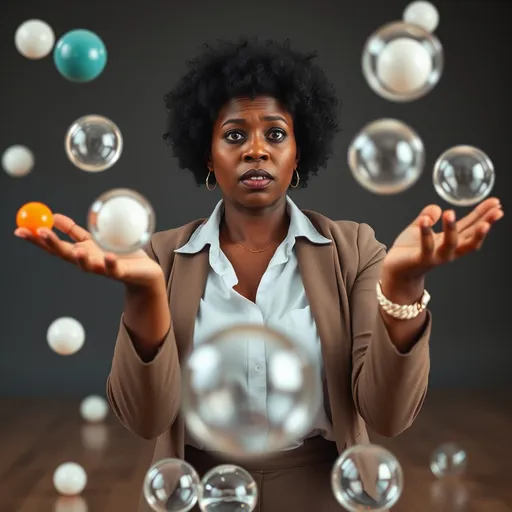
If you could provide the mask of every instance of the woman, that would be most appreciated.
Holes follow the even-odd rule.
[[[287,195],[290,188],[305,187],[310,176],[326,165],[337,128],[337,101],[333,89],[310,55],[302,55],[284,44],[246,40],[236,43],[223,42],[189,63],[191,68],[165,100],[168,111],[168,138],[181,167],[191,170],[196,181],[210,191],[219,188],[223,198],[209,218],[155,234],[146,250],[124,257],[104,253],[91,241],[90,234],[63,215],[55,215],[55,228],[69,235],[75,243],[62,242],[53,231],[42,229],[35,238],[27,230],[17,229],[16,234],[88,272],[104,275],[125,283],[126,299],[107,388],[109,400],[117,416],[130,431],[146,439],[157,439],[153,461],[168,457],[186,458],[201,474],[225,460],[186,436],[180,408],[180,358],[201,340],[224,326],[247,321],[282,327],[291,338],[299,334],[318,350],[324,381],[324,408],[306,438],[258,463],[245,463],[259,485],[260,497],[257,511],[266,512],[285,510],[322,512],[337,509],[329,484],[329,474],[336,456],[347,446],[368,442],[366,425],[385,436],[394,436],[409,427],[420,410],[427,389],[431,316],[426,306],[429,297],[424,287],[427,271],[480,248],[491,226],[504,215],[498,200],[491,197],[457,222],[453,210],[443,212],[436,204],[425,207],[414,221],[402,231],[387,254],[368,225],[347,221],[335,222],[315,212],[301,211]],[[247,368],[249,392],[265,407],[265,391],[257,386],[265,372],[265,362],[258,353],[250,356],[262,373],[255,375],[253,366]],[[438,220],[442,222],[442,231],[432,231]],[[142,499],[138,510],[149,510]]]

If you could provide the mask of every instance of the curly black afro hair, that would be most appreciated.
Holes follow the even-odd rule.
[[[316,175],[321,167],[325,168],[332,151],[332,143],[338,128],[337,112],[339,103],[333,86],[328,82],[322,69],[312,62],[317,56],[316,52],[303,54],[291,49],[289,40],[279,43],[273,40],[260,41],[257,37],[241,37],[238,42],[219,40],[216,45],[203,44],[203,54],[187,62],[190,69],[171,91],[164,96],[167,110],[167,132],[162,136],[170,145],[181,169],[189,169],[193,174],[198,185],[204,184],[208,171],[206,164],[210,151],[213,126],[221,107],[232,98],[265,95],[276,98],[293,117],[295,136],[300,156],[298,171],[300,176],[300,186],[306,186],[311,175]]]

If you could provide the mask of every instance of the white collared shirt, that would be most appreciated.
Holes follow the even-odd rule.
[[[219,246],[219,227],[223,211],[223,201],[218,203],[208,220],[195,231],[186,245],[174,251],[178,253],[191,254],[199,252],[209,243],[209,260],[210,268],[203,296],[200,303],[194,331],[194,345],[200,344],[221,329],[244,323],[264,325],[281,332],[293,341],[302,343],[316,355],[318,371],[318,379],[322,378],[323,368],[320,342],[316,327],[305,292],[294,248],[296,237],[304,236],[316,244],[328,244],[333,242],[322,236],[287,195],[287,209],[290,216],[288,235],[275,252],[259,284],[255,303],[242,296],[232,288],[239,282],[234,268]],[[246,368],[247,377],[246,381],[247,391],[260,411],[266,411],[266,383],[267,375],[265,346],[247,344],[240,352],[240,364]],[[332,441],[332,427],[322,407],[313,425],[313,430],[306,437],[320,435]],[[299,440],[286,449],[298,447],[303,443]],[[204,447],[195,445],[199,450]]]

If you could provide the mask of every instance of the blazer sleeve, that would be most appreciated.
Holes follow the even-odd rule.
[[[177,347],[172,327],[168,332],[156,356],[149,362],[142,361],[134,347],[132,337],[124,324],[124,312],[121,317],[119,329],[114,351],[111,370],[107,380],[107,396],[114,413],[124,426],[135,435],[148,440],[154,439],[166,431],[172,423],[177,415],[179,408],[180,384],[180,371]],[[155,261],[159,262],[151,241],[145,249],[148,255]]]
[[[379,434],[390,437],[398,435],[410,426],[418,414],[426,396],[430,366],[429,343],[432,322],[431,313],[427,309],[427,323],[419,338],[411,350],[406,353],[399,352],[392,342],[380,313],[375,290],[376,284],[380,276],[381,266],[386,254],[385,246],[376,240],[373,229],[366,224],[360,224],[358,234],[359,261],[357,275],[350,293],[350,303],[353,341],[352,356],[352,390],[357,410],[368,426]]]

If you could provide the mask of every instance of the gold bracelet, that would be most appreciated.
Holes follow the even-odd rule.
[[[397,319],[406,320],[414,318],[426,309],[427,305],[431,298],[431,297],[427,290],[424,290],[422,297],[418,302],[410,305],[401,305],[395,304],[385,297],[382,291],[381,281],[378,281],[376,285],[377,299],[379,304],[386,313],[392,317]]]

